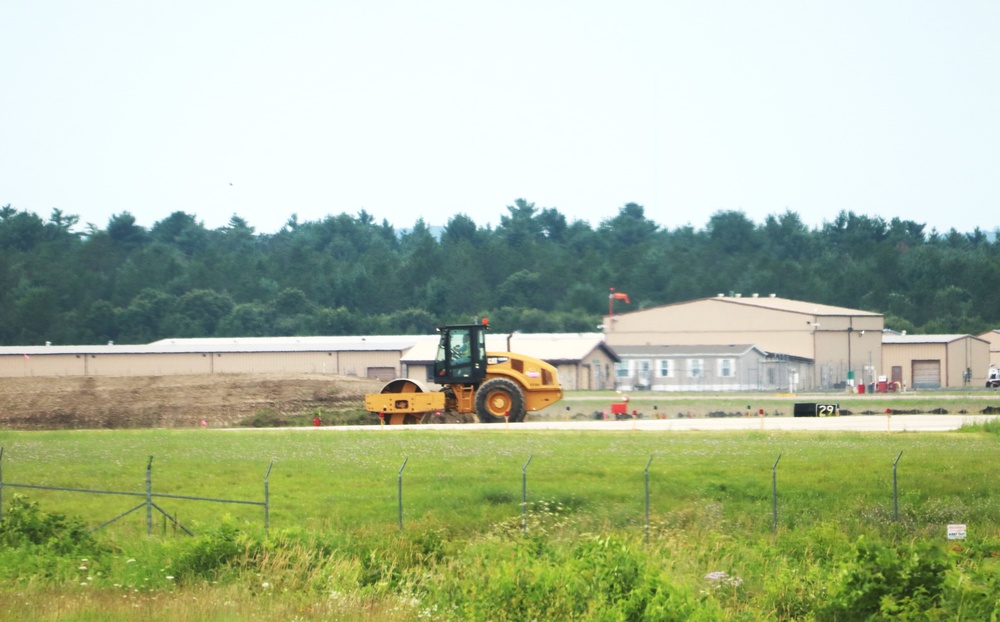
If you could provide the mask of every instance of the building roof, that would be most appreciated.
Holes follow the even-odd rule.
[[[890,344],[946,344],[966,338],[987,341],[979,337],[969,334],[940,334],[918,335],[903,335],[892,333],[883,333],[882,338],[883,345]]]
[[[604,343],[604,335],[600,333],[520,333],[486,334],[486,346],[488,352],[515,352],[551,363],[578,362],[589,356],[596,348],[606,353],[615,363],[621,359],[616,352]],[[408,364],[427,364],[435,359],[437,352],[437,338],[432,341],[419,343],[401,357],[401,362]]]
[[[626,316],[649,313],[661,309],[697,304],[722,304],[739,305],[745,307],[754,307],[804,315],[812,317],[882,317],[883,314],[842,307],[782,298],[772,295],[764,297],[753,295],[747,297],[739,295],[730,296],[720,295],[713,297],[686,301],[631,311],[623,311],[615,316]]]
[[[983,333],[978,335],[978,337],[989,342],[991,346],[991,350],[995,350],[1000,347],[1000,330],[994,329]]]
[[[405,352],[402,361],[407,362],[434,361],[439,335],[429,335],[297,337],[211,338],[166,339],[147,344],[54,346],[0,346],[0,355],[34,356],[52,354],[68,355],[232,353],[329,352],[360,351]],[[620,360],[617,354],[604,343],[604,335],[598,333],[540,334],[487,334],[487,351],[508,351],[508,337],[511,350],[553,363],[581,361],[596,349],[602,349],[614,362]]]
[[[0,346],[0,356],[4,355],[89,354],[160,354],[306,352],[379,351],[405,351],[422,341],[437,342],[437,335],[409,335],[401,336],[264,337],[252,338],[213,338],[167,339],[147,344],[122,345],[30,346]]]
[[[781,298],[771,295],[764,297],[752,295],[748,297],[740,296],[719,296],[707,299],[724,303],[758,307],[816,316],[879,316],[883,314],[842,307]]]
[[[611,359],[616,362],[620,360],[619,354],[605,343],[603,333],[513,333],[511,337],[511,345],[512,351],[520,353],[553,363],[582,361],[596,349],[603,351]]]

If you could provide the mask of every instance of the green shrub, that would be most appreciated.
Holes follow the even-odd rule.
[[[215,528],[203,535],[198,536],[184,546],[171,567],[179,583],[196,579],[216,579],[226,571],[238,566],[252,550],[261,546],[240,531],[231,518],[225,517]]]
[[[419,584],[425,592],[423,603],[435,616],[452,620],[557,620],[568,619],[601,621],[658,620],[717,620],[725,616],[710,594],[697,596],[688,589],[674,584],[666,574],[651,561],[647,552],[637,542],[615,536],[587,537],[576,543],[552,541],[548,536],[528,536],[514,538],[492,537],[472,542],[437,567],[421,569],[425,574]]]
[[[970,620],[1000,620],[1000,568],[995,565],[973,568],[968,572],[960,571],[951,573],[942,608],[957,619]]]
[[[862,536],[855,542],[851,558],[839,573],[840,584],[833,590],[827,603],[817,611],[817,620],[874,619],[914,619],[939,609],[948,569],[947,559],[942,549],[931,544],[919,542],[899,545],[887,545],[870,541]]]
[[[62,514],[43,512],[37,502],[30,501],[21,495],[15,493],[0,522],[0,545],[10,548],[41,547],[59,555],[95,554],[106,550],[89,534],[81,520],[76,517],[68,517]]]

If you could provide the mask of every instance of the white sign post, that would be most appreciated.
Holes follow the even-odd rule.
[[[966,524],[949,524],[947,527],[947,537],[949,540],[964,539],[966,538]]]

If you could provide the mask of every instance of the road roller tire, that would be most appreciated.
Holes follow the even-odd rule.
[[[476,393],[475,399],[476,413],[482,423],[498,423],[504,421],[504,412],[509,413],[509,421],[514,422],[522,422],[526,414],[524,396],[520,387],[514,382],[505,378],[493,378],[483,383]]]

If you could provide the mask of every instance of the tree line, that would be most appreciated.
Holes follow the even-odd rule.
[[[367,213],[331,215],[319,221],[299,222],[294,214],[276,234],[260,234],[237,214],[223,228],[207,229],[194,215],[178,211],[145,229],[127,211],[112,217],[104,228],[79,225],[79,217],[54,209],[48,219],[8,205],[0,208],[0,345],[144,343],[164,338],[428,333],[439,325],[489,317],[495,331],[594,332],[607,310],[609,286],[630,294],[631,305],[615,307],[622,312],[730,293],[757,293],[884,313],[889,328],[917,333],[979,333],[1000,326],[1000,242],[977,229],[971,233],[925,231],[926,225],[897,218],[889,220],[844,212],[819,227],[810,228],[791,210],[756,223],[739,211],[719,211],[702,227],[663,228],[645,216],[644,207],[630,202],[595,227],[521,199],[508,206],[497,227],[479,225],[466,214],[455,215],[438,231],[419,219],[411,229],[399,230]]]

